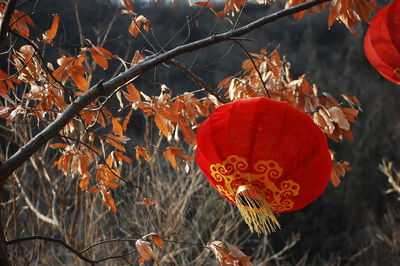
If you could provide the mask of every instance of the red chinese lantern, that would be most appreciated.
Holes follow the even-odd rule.
[[[236,205],[240,211],[243,218],[252,231],[268,233],[281,226],[273,214],[297,210],[304,207],[319,197],[325,189],[329,180],[332,168],[332,164],[326,138],[324,134],[308,115],[283,102],[258,97],[240,100],[220,106],[199,127],[196,135],[197,143],[196,159],[200,168],[214,188],[227,200]]]
[[[384,8],[376,15],[371,23],[369,28],[366,33],[364,41],[364,50],[369,61],[378,72],[387,79],[395,83],[400,84],[400,0],[397,0]]]

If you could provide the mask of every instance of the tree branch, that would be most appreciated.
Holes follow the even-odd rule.
[[[60,244],[73,253],[79,257],[80,259],[93,265],[97,262],[84,256],[77,250],[65,242],[64,240],[58,239],[37,235],[32,235],[34,236],[30,236],[15,238],[16,239],[7,240],[6,243],[7,246],[15,244],[21,242],[33,240],[41,240],[48,241]]]
[[[75,116],[86,106],[97,98],[108,94],[119,87],[124,85],[137,76],[156,66],[166,62],[180,55],[188,53],[192,51],[230,40],[233,37],[238,37],[248,33],[262,26],[270,23],[282,18],[313,7],[319,4],[330,1],[328,0],[314,0],[294,7],[285,9],[263,17],[244,26],[224,33],[214,35],[188,44],[182,45],[162,54],[148,57],[142,62],[104,83],[97,84],[68,106],[61,116],[60,116],[22,147],[11,157],[0,166],[0,185],[5,183],[9,175],[53,137]]]
[[[0,29],[0,47],[6,36],[6,34],[9,28],[9,23],[12,16],[12,14],[14,11],[17,0],[9,0],[3,14],[3,18],[1,22]]]

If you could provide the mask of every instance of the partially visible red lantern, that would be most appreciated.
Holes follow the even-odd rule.
[[[384,8],[376,15],[371,23],[369,28],[366,33],[364,41],[364,50],[369,61],[378,72],[387,79],[395,83],[400,84],[400,0],[397,0]]]
[[[197,144],[196,158],[198,165],[209,181],[224,198],[237,206],[241,213],[243,218],[252,231],[268,233],[280,226],[273,213],[293,211],[304,207],[319,197],[325,189],[329,180],[332,168],[332,164],[326,138],[324,134],[308,115],[283,102],[258,97],[240,100],[220,106],[200,126],[196,134]]]

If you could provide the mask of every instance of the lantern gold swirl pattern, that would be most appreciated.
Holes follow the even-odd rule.
[[[275,181],[281,177],[283,171],[278,164],[278,163],[272,160],[260,160],[254,165],[253,169],[249,169],[248,163],[245,158],[233,155],[231,155],[221,163],[214,164],[210,166],[211,174],[216,183],[217,190],[225,197],[234,202],[236,193],[239,187],[243,185],[250,184],[264,188],[266,188],[264,192],[267,200],[273,207],[275,211],[287,211],[294,207],[294,202],[290,198],[299,195],[300,188],[299,184],[289,179],[279,182]]]

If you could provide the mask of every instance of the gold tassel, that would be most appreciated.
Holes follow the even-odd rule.
[[[256,186],[248,185],[243,185],[238,188],[236,194],[235,201],[244,221],[246,222],[252,232],[254,231],[258,233],[258,234],[263,233],[268,234],[275,231],[276,229],[281,227],[273,212],[273,206],[266,200],[263,192],[259,190]]]

